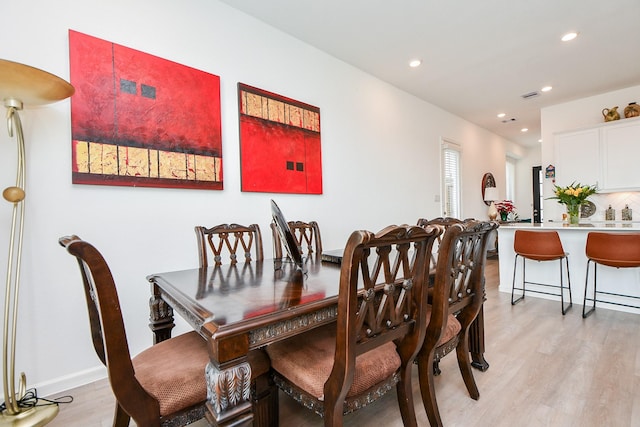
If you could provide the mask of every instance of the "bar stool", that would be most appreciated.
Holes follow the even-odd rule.
[[[572,306],[571,287],[568,260],[568,254],[564,250],[557,231],[538,231],[516,230],[514,237],[514,250],[516,254],[514,262],[514,269],[512,287],[511,305],[514,305],[525,298],[525,284],[530,284],[560,289],[561,307],[563,316]],[[526,281],[526,277],[525,262],[527,259],[537,261],[552,261],[559,260],[560,264],[560,285],[545,283],[541,283]],[[569,294],[569,304],[565,307],[564,300],[563,259],[565,260],[567,273],[567,286]],[[515,286],[518,256],[522,258],[522,287],[520,288]],[[539,290],[535,290],[529,289],[528,292],[533,292],[543,294],[558,296],[558,294]],[[522,295],[518,298],[514,300],[515,289],[522,290]]]
[[[620,296],[630,298],[640,299],[638,296],[624,295],[611,292],[597,291],[597,265],[599,264],[611,267],[622,268],[640,267],[640,233],[618,233],[588,232],[585,251],[588,259],[585,281],[585,290],[582,315],[584,319],[591,314],[596,309],[596,301],[604,302],[611,304],[636,308],[640,307],[623,303],[607,301],[597,299],[597,294],[616,296]],[[589,272],[589,267],[592,262],[594,275],[593,298],[587,298],[587,291]],[[586,305],[587,301],[593,301],[593,306],[586,312]]]

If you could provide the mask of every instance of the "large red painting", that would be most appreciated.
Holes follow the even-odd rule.
[[[113,43],[70,30],[70,79],[76,91],[71,101],[72,127],[72,183],[85,184],[218,189],[223,189],[220,103],[220,80],[218,76]]]
[[[239,83],[238,88],[239,99],[241,171],[242,191],[252,192],[299,193],[306,194],[322,194],[322,172],[320,126],[320,110],[316,107],[260,89]]]

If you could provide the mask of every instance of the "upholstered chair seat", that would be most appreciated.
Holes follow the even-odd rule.
[[[172,414],[202,402],[206,400],[205,367],[209,360],[205,340],[195,332],[188,332],[157,344],[143,351],[132,359],[136,379],[148,393],[157,399],[161,416]]]
[[[306,406],[322,415],[322,403],[324,399],[323,388],[333,368],[336,340],[334,323],[287,340],[276,343],[267,347],[272,366],[279,374],[297,387],[300,398],[315,399],[313,403],[309,402]],[[364,399],[364,403],[373,400],[373,394],[380,393],[378,389],[395,385],[395,381],[387,381],[401,367],[401,361],[393,341],[387,343],[369,352],[357,356],[353,383],[346,395],[345,413],[349,413],[361,406],[362,399],[356,398],[364,394],[372,396]],[[446,329],[440,341],[443,344],[457,337],[461,327],[456,317],[450,314]],[[313,366],[313,371],[306,368]],[[429,309],[426,318],[430,316]]]
[[[324,398],[323,388],[333,368],[336,341],[335,332],[335,324],[331,324],[287,340],[267,346],[267,351],[272,361],[272,366],[279,374],[301,390],[305,390],[308,398],[315,398],[316,402],[308,406],[322,416],[322,402]],[[347,400],[379,385],[384,385],[386,380],[400,367],[401,362],[393,342],[389,342],[357,357],[353,383],[347,393]],[[314,369],[305,369],[311,365]]]

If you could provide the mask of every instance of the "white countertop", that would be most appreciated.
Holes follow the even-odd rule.
[[[501,223],[499,229],[526,229],[535,228],[553,230],[572,230],[595,231],[640,231],[640,221],[585,221],[580,222],[578,225],[571,225],[561,222],[529,223],[522,223],[518,222],[508,223]]]

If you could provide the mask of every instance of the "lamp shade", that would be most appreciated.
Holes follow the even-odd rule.
[[[498,191],[496,187],[487,187],[485,188],[484,197],[484,201],[495,201],[499,199],[499,196]]]
[[[64,80],[54,75],[42,70],[23,64],[2,59],[0,59],[0,99],[13,99],[30,106],[43,105],[62,100],[71,96],[75,90],[73,86]],[[19,109],[23,109],[21,105]]]

